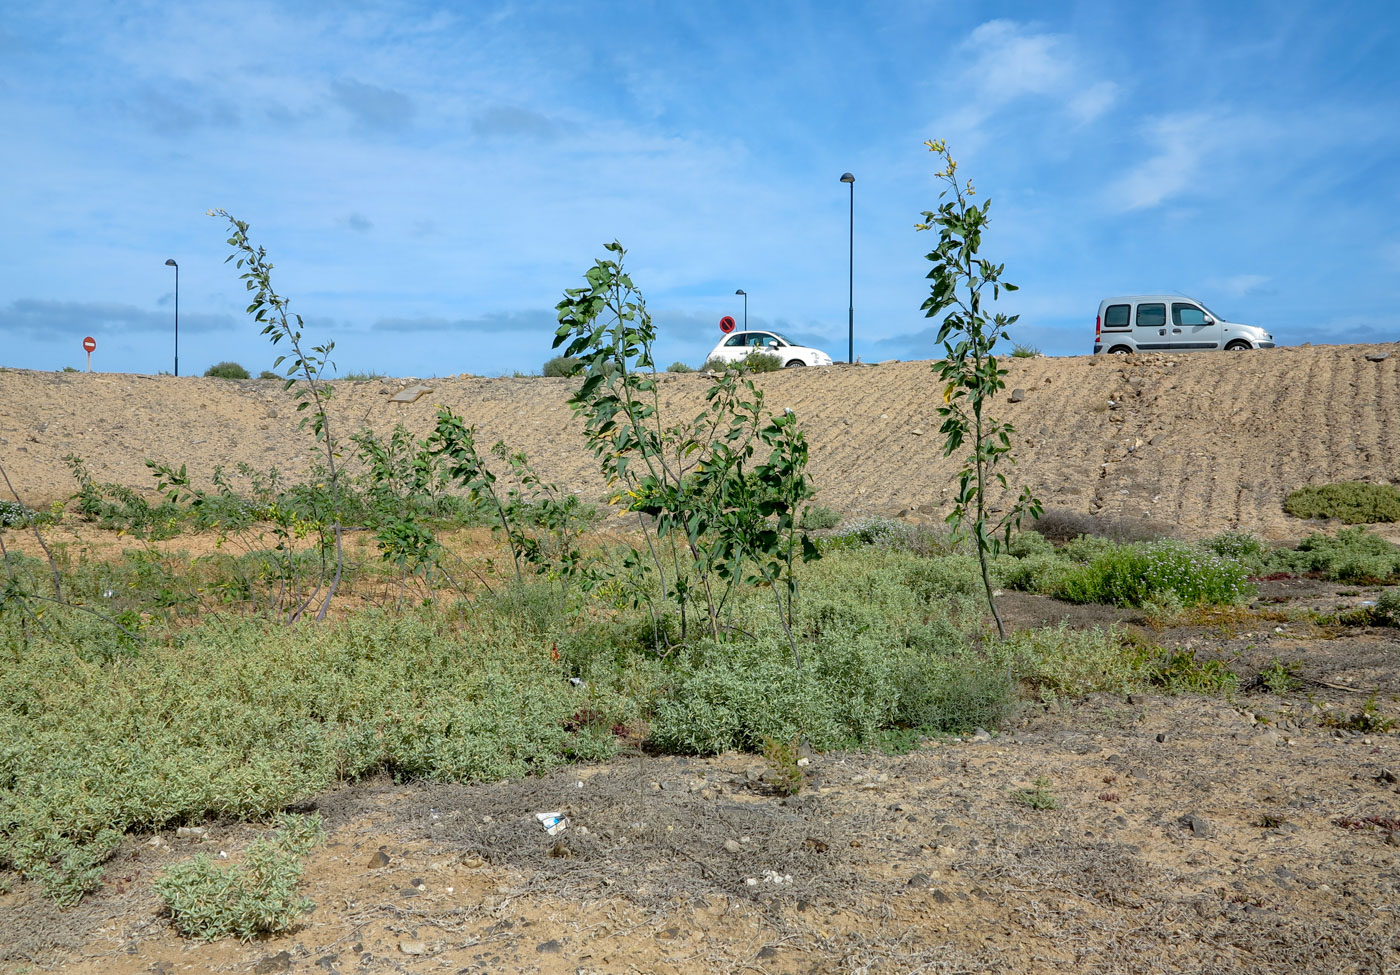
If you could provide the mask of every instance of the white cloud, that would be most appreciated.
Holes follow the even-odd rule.
[[[1060,34],[1037,32],[1012,21],[999,19],[983,23],[972,31],[958,49],[971,59],[960,75],[959,88],[973,93],[966,100],[969,106],[953,114],[939,131],[951,130],[961,135],[960,143],[977,139],[977,129],[1000,109],[1019,100],[1029,98],[1047,99],[1059,105],[1077,124],[1087,124],[1102,115],[1116,103],[1121,91],[1116,83],[1086,78],[1070,37]]]
[[[1271,280],[1268,276],[1257,274],[1239,274],[1227,277],[1212,279],[1208,283],[1212,290],[1234,298],[1244,297],[1250,295],[1271,293],[1265,287]]]
[[[1118,86],[1112,82],[1100,81],[1092,84],[1071,98],[1068,107],[1070,113],[1080,124],[1087,124],[1106,112],[1117,100],[1119,92]]]
[[[1195,178],[1201,160],[1211,148],[1212,120],[1202,114],[1166,116],[1155,120],[1148,126],[1147,140],[1153,147],[1153,155],[1136,166],[1110,185],[1107,194],[1110,204],[1117,209],[1130,210],[1154,207],[1185,190]]]

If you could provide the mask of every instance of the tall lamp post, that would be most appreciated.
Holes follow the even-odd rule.
[[[734,294],[743,296],[744,300],[743,322],[744,330],[747,331],[747,293],[742,289],[738,289]]]
[[[178,300],[179,296],[178,287],[178,263],[173,259],[168,259],[164,264],[175,268],[175,301],[174,324],[174,376],[178,377]]]
[[[849,264],[848,291],[848,364],[853,364],[853,228],[853,204],[855,176],[848,172],[840,176],[840,181],[850,185]]]

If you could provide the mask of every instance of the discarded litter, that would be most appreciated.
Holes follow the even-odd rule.
[[[549,835],[556,835],[564,830],[570,824],[568,819],[561,811],[536,813],[536,817]]]

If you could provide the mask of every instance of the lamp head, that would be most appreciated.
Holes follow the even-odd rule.
[[[840,181],[845,183],[849,183],[853,184],[855,182],[855,178],[853,174],[847,172],[840,177]]]
[[[166,266],[178,267],[177,262],[173,259],[168,259],[164,262]]]
[[[735,293],[737,295],[742,295],[746,296],[746,292],[742,289],[737,289]]]

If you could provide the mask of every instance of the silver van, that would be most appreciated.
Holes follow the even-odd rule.
[[[1272,335],[1257,327],[1229,322],[1209,310],[1203,303],[1184,296],[1159,294],[1115,297],[1100,302],[1093,353],[1125,354],[1140,351],[1184,351],[1222,349],[1233,351],[1275,347]]]

